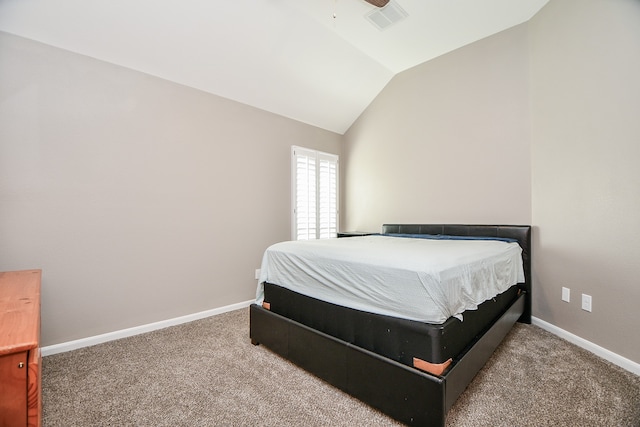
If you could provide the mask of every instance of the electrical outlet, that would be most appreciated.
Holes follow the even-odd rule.
[[[592,310],[592,296],[584,294],[582,294],[582,309],[586,311],[591,312]]]
[[[255,272],[255,278],[257,281],[260,277],[261,269],[256,269]]]
[[[562,301],[569,302],[570,302],[570,289],[565,287],[562,287]]]

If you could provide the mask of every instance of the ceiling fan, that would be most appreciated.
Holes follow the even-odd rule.
[[[387,5],[389,1],[390,0],[364,0],[368,3],[374,6],[381,8]]]

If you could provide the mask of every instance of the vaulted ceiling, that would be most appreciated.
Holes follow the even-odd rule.
[[[550,0],[391,0],[390,6],[407,16],[381,30],[365,16],[380,10],[361,0],[0,0],[0,30],[163,78],[342,134],[346,131],[395,74],[468,44],[527,21]]]

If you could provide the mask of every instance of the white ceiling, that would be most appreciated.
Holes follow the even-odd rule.
[[[527,21],[550,0],[393,0],[409,14],[407,18],[381,31],[363,17],[375,8],[361,0],[0,0],[0,30],[143,72],[231,99],[342,134],[346,131],[395,74],[470,43]]]

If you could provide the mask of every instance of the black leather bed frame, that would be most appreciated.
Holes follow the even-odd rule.
[[[339,330],[323,321],[321,326],[316,320],[345,314],[338,311],[323,311],[336,309],[316,300],[307,307],[305,297],[275,286],[265,287],[265,292],[275,292],[274,297],[292,307],[303,305],[302,310],[267,310],[255,304],[250,307],[250,335],[253,344],[261,344],[313,374],[394,418],[409,425],[444,426],[447,411],[490,357],[516,321],[531,323],[531,227],[515,225],[384,224],[381,230],[385,234],[440,234],[444,235],[502,237],[516,239],[522,248],[525,282],[517,285],[517,290],[508,294],[499,305],[480,312],[489,314],[466,313],[465,318],[469,315],[477,316],[474,323],[478,330],[467,337],[455,326],[461,322],[451,322],[453,327],[445,341],[436,340],[430,345],[455,348],[452,364],[440,375],[433,375],[414,368],[401,355],[397,357],[384,341],[370,335],[358,342],[348,330],[356,328],[352,325]],[[374,330],[384,329],[385,323],[393,326],[398,319],[356,312],[356,317],[347,316],[348,322]],[[445,359],[449,355],[443,349],[429,347],[430,357]],[[441,329],[428,324],[425,334],[437,335]],[[320,312],[306,315],[312,309]],[[477,328],[477,321],[486,322]],[[421,329],[415,327],[409,326],[412,331]],[[402,342],[408,342],[403,335]]]

